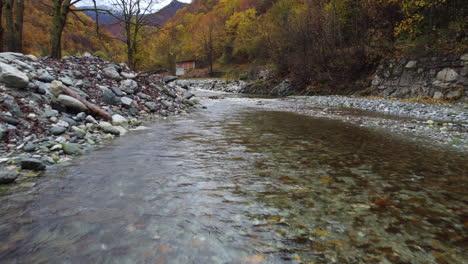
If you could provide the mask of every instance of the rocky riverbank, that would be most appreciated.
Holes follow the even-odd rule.
[[[468,105],[463,103],[449,104],[437,104],[397,101],[385,99],[379,99],[357,98],[342,96],[313,96],[305,97],[288,97],[284,99],[285,103],[281,110],[291,111],[313,116],[339,120],[379,130],[385,133],[389,133],[393,135],[402,135],[408,138],[450,147],[464,152],[468,151]],[[265,107],[269,108],[266,102]],[[276,105],[274,109],[279,109]]]
[[[235,93],[239,93],[247,84],[247,83],[241,80],[232,81],[228,81],[223,79],[180,79],[169,83],[170,86],[178,87],[184,89],[197,89],[214,91]]]
[[[131,70],[124,64],[114,64],[90,55],[66,57],[58,60],[14,53],[0,53],[0,183],[5,184],[17,181],[22,182],[24,178],[41,175],[48,166],[69,161],[74,156],[80,155],[93,146],[104,144],[115,137],[125,135],[129,130],[140,129],[143,122],[168,116],[185,114],[196,104],[189,99],[194,95],[179,87],[167,85],[171,78],[158,75],[140,76]]]

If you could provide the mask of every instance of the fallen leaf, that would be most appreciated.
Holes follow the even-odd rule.
[[[328,243],[336,245],[342,247],[340,246],[344,246],[344,243],[342,241],[334,240],[331,240],[327,241]]]
[[[272,221],[279,222],[281,220],[281,216],[277,215],[275,216],[271,216],[267,218],[268,221]]]
[[[318,235],[324,236],[328,236],[328,232],[325,230],[317,229],[316,232]]]
[[[331,178],[327,176],[326,177],[322,177],[320,180],[324,183],[329,183],[331,180]]]

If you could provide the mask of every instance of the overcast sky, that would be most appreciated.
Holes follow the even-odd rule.
[[[173,0],[155,0],[159,2],[158,4],[155,4],[155,10],[158,10],[170,3]],[[78,6],[87,6],[92,5],[92,1],[90,0],[84,0],[77,5]],[[107,5],[113,0],[97,0],[97,4],[100,5]],[[193,0],[177,0],[180,2],[190,3]]]

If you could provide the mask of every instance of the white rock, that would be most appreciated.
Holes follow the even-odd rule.
[[[89,115],[88,115],[85,120],[89,123],[97,124],[97,122],[95,118],[93,116]]]
[[[412,60],[410,61],[406,64],[405,68],[410,69],[415,68],[417,64],[417,61]]]
[[[25,55],[25,58],[27,58],[32,61],[37,62],[39,60],[35,55],[29,54],[30,55]]]
[[[458,74],[455,70],[448,68],[446,68],[437,73],[436,79],[442,82],[453,82],[457,80],[458,78]]]
[[[0,81],[6,84],[6,86],[17,88],[24,88],[28,85],[29,79],[27,75],[13,67],[7,64],[3,63],[0,62]]]
[[[121,100],[122,104],[128,106],[130,106],[132,104],[133,100],[130,98],[126,97],[122,97]]]
[[[124,117],[118,114],[116,114],[112,116],[112,123],[113,125],[122,126],[128,126],[128,120]]]

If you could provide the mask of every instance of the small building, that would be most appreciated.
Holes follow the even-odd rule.
[[[187,72],[191,70],[196,68],[196,64],[195,60],[185,60],[187,61],[182,61],[176,62],[176,75],[179,76],[185,75]]]

